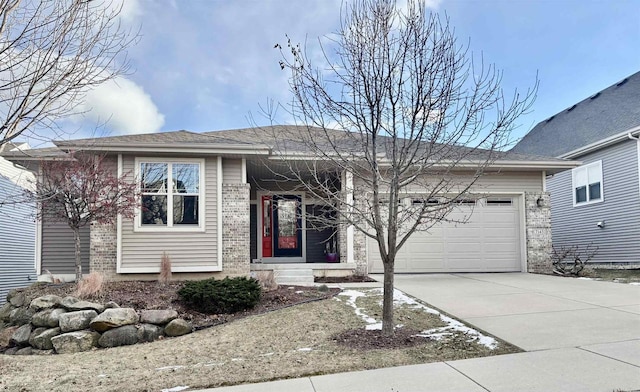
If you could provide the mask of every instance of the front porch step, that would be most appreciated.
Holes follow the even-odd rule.
[[[282,285],[300,285],[305,286],[314,284],[314,275],[312,269],[279,269],[274,271],[274,277],[277,284]]]

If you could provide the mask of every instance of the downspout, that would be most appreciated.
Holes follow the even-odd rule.
[[[638,181],[639,179],[638,185],[639,183],[638,187],[639,197],[640,195],[640,137],[638,136],[634,136],[630,133],[627,134],[627,135],[629,139],[634,140],[636,141],[637,151],[637,155],[638,175]]]

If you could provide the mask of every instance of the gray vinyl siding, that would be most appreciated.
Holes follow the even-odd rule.
[[[234,159],[224,158],[222,162],[223,168],[223,183],[227,184],[230,183],[242,183],[242,159]]]
[[[205,232],[187,232],[168,229],[161,231],[134,231],[134,219],[123,219],[121,229],[121,267],[128,269],[132,272],[158,272],[163,252],[167,252],[171,260],[174,270],[181,268],[198,268],[203,269],[218,266],[218,234],[217,225],[218,215],[217,211],[218,201],[217,177],[218,173],[216,156],[205,159],[204,170],[205,190],[200,194],[205,197],[205,208],[199,219],[204,219]],[[123,159],[123,172],[135,173],[135,156],[125,155]],[[166,161],[171,162],[172,158],[167,156]]]
[[[257,227],[257,204],[251,204],[250,207],[250,259],[253,260],[257,258],[257,232],[258,228]]]
[[[7,204],[0,206],[0,304],[4,303],[8,290],[27,286],[36,280],[35,261],[35,238],[34,205],[27,203],[19,203],[17,204]],[[17,191],[21,193],[22,189],[4,177],[0,175],[0,200],[10,197]]]
[[[41,256],[41,273],[44,274],[48,271],[55,275],[58,274],[75,274],[75,242],[73,232],[65,222],[52,220],[45,217],[42,221]],[[83,273],[89,273],[90,233],[90,229],[88,226],[80,229],[81,251],[81,260]]]
[[[554,246],[586,245],[591,244],[598,247],[598,252],[591,262],[604,263],[640,263],[640,197],[637,148],[635,141],[628,140],[581,157],[575,158],[586,164],[602,160],[604,202],[573,207],[572,170],[567,170],[548,179],[547,188],[551,195],[552,227],[552,234]],[[605,228],[601,229],[596,225],[598,221],[605,221]]]

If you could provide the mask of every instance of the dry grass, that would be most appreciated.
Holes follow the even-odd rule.
[[[171,281],[172,277],[172,265],[171,260],[169,256],[166,252],[163,252],[161,259],[160,271],[159,278],[159,282],[165,284]]]
[[[99,294],[103,288],[104,279],[104,275],[100,273],[96,272],[92,272],[81,279],[78,283],[74,295],[81,298],[89,298]]]
[[[50,356],[0,356],[0,390],[57,391],[84,391],[88,390],[121,391],[155,391],[178,386],[188,386],[193,389],[305,376],[474,357],[512,352],[515,348],[504,345],[492,352],[480,345],[467,343],[460,338],[445,342],[425,340],[424,344],[404,349],[358,350],[338,345],[332,337],[348,329],[363,327],[364,323],[343,298],[310,303],[239,320],[181,337],[145,344],[74,354]],[[429,325],[429,320],[422,320],[421,326]],[[418,313],[410,317],[421,317]]]

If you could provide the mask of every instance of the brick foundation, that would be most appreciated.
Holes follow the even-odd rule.
[[[530,193],[525,193],[526,248],[527,260],[527,272],[548,274],[552,273],[551,257],[552,247],[551,224],[551,210],[549,193],[543,192],[534,192]]]

